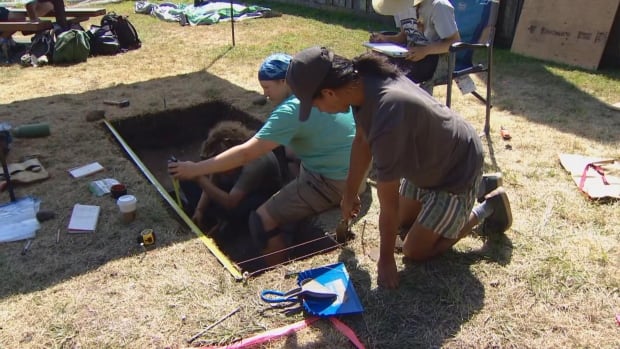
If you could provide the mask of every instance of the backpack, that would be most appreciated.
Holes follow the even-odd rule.
[[[45,55],[51,61],[53,56],[55,43],[54,42],[53,30],[45,30],[35,34],[31,40],[31,45],[27,53],[37,58],[41,57]]]
[[[100,26],[92,25],[87,33],[89,34],[91,45],[90,53],[93,55],[113,55],[119,53],[121,48],[118,40],[111,30],[109,26]]]
[[[121,49],[129,50],[141,48],[141,42],[135,28],[127,18],[126,16],[117,15],[116,13],[111,12],[103,16],[101,23],[102,27],[107,25],[116,36],[120,44]]]
[[[58,35],[55,46],[53,59],[54,63],[72,63],[85,62],[90,53],[90,41],[88,36],[85,31],[77,29],[71,29]]]

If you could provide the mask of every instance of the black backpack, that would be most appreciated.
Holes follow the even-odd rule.
[[[103,16],[101,23],[101,27],[108,26],[115,35],[116,35],[121,48],[127,50],[137,49],[141,47],[141,42],[138,36],[138,34],[134,26],[129,21],[126,16],[120,16],[113,12],[111,12]]]
[[[91,46],[90,51],[91,55],[114,55],[120,52],[121,48],[120,44],[116,35],[112,31],[109,26],[101,26],[91,25],[91,26],[88,32],[91,39]]]
[[[46,54],[51,63],[55,44],[53,30],[45,30],[35,34],[31,40],[31,45],[28,51],[29,54],[38,58]]]

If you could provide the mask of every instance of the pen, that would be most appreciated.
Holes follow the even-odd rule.
[[[28,239],[21,253],[21,255],[25,255],[29,250],[31,246],[33,241],[32,239]]]

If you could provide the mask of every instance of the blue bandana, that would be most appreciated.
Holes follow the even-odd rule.
[[[290,62],[292,58],[290,55],[280,53],[279,53],[268,56],[261,65],[258,74],[258,79],[262,81],[277,80],[284,80]]]

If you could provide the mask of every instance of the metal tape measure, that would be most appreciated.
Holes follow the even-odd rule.
[[[145,245],[145,246],[154,244],[155,242],[155,234],[153,230],[151,229],[144,229],[140,234],[140,235],[137,240],[139,241],[137,242]]]

